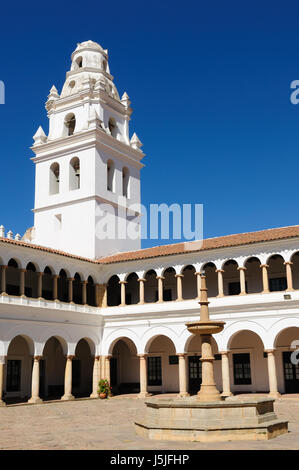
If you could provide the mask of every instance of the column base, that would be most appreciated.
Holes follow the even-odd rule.
[[[271,398],[280,398],[281,396],[282,395],[278,392],[271,392],[267,395]]]
[[[99,397],[98,393],[92,393],[91,395],[90,393],[90,398],[99,398]]]
[[[2,292],[1,295],[4,296],[8,296],[8,294],[6,292]]]
[[[224,297],[224,294],[220,294],[215,297],[220,298]]]
[[[71,394],[66,394],[62,396],[61,399],[63,401],[70,401],[75,399],[75,397]]]
[[[221,395],[221,397],[225,398],[228,397],[233,396],[233,393],[231,392],[222,392]]]
[[[2,406],[6,406],[6,403],[4,401],[0,400],[0,408]]]
[[[180,393],[176,396],[179,398],[183,398],[188,397],[191,395],[187,392],[183,392],[181,393]]]
[[[152,396],[152,394],[147,392],[141,392],[136,396],[139,398],[146,398]]]
[[[28,403],[35,404],[41,403],[44,401],[39,397],[31,397],[28,401]]]

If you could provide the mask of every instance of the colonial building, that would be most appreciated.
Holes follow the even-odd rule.
[[[98,214],[103,212],[113,219],[129,221],[139,231],[139,213],[126,210],[129,204],[140,205],[140,172],[144,155],[138,137],[129,135],[130,103],[127,93],[120,98],[109,69],[108,52],[97,43],[86,41],[78,45],[72,56],[71,67],[60,95],[52,86],[46,105],[49,119],[49,135],[40,127],[34,136],[33,161],[36,166],[34,226],[22,237],[0,227],[1,294],[0,299],[0,389],[2,401],[22,400],[34,403],[53,398],[96,397],[98,378],[108,378],[115,393],[137,393],[141,398],[150,393],[176,393],[183,396],[198,390],[201,380],[200,341],[188,333],[184,323],[199,318],[198,302],[202,271],[206,274],[211,317],[227,322],[223,332],[215,336],[213,343],[215,358],[215,381],[224,396],[242,392],[265,392],[277,397],[281,393],[299,392],[299,367],[291,357],[299,337],[299,225],[208,239],[199,247],[198,242],[184,243],[141,249],[140,239],[100,239],[97,233]]]

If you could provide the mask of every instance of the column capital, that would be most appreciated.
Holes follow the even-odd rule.
[[[136,355],[140,358],[146,358],[148,355],[148,353],[144,353],[142,354],[138,354]]]
[[[38,356],[33,356],[34,361],[39,361],[43,359],[43,356],[41,355],[36,355]]]
[[[187,357],[188,354],[186,353],[178,353],[176,354],[179,358],[182,357],[184,358]]]
[[[52,275],[53,279],[58,279],[60,276],[56,274],[54,274]]]
[[[277,349],[272,348],[274,349],[265,349],[264,352],[268,354],[274,354],[276,350]]]
[[[291,265],[294,263],[291,261],[286,261],[282,264],[287,265]]]
[[[267,268],[270,266],[266,264],[261,264],[260,267],[263,268]]]
[[[46,274],[43,272],[36,272],[37,275],[42,277],[43,276]]]
[[[128,282],[124,280],[120,280],[119,283],[120,284],[127,284]]]
[[[3,269],[3,270],[8,268],[8,266],[6,265],[1,265],[1,269]]]
[[[243,271],[247,270],[247,268],[243,266],[239,266],[241,267],[237,267],[237,270],[245,270]]]
[[[114,356],[110,355],[105,355],[107,356],[103,356],[103,358],[108,360],[109,358],[109,360]]]
[[[220,353],[218,354],[223,355],[228,355],[230,352],[230,350],[223,350],[218,352]]]
[[[219,273],[223,273],[225,271],[222,269],[216,269],[215,272]]]
[[[68,281],[74,281],[74,278],[70,277],[71,278],[67,278]]]
[[[156,279],[160,279],[164,280],[166,278],[162,276],[156,276]]]
[[[67,355],[65,356],[67,360],[72,360],[77,356],[73,355]]]
[[[18,270],[21,272],[24,273],[28,272],[27,271],[27,269],[24,269],[22,268]]]
[[[185,276],[182,274],[175,274],[174,277],[177,278],[182,278]]]
[[[137,281],[140,282],[147,282],[147,279],[143,278],[138,278]]]
[[[82,282],[81,280],[81,284],[83,284],[87,285],[88,283],[88,281],[87,280],[83,280]]]

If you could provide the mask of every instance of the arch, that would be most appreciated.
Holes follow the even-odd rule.
[[[295,289],[299,289],[299,251],[298,251],[294,253],[293,253],[290,259],[290,260],[292,263],[291,267],[292,273],[293,288]]]
[[[90,275],[89,274],[87,281],[86,290],[87,304],[91,306],[96,306],[96,287],[92,276]]]
[[[9,343],[7,351],[7,355],[11,354],[10,353],[10,347],[12,343],[16,338],[21,337],[26,343],[30,355],[34,355],[35,348],[33,339],[28,335],[26,334],[21,333],[17,333],[14,331]]]
[[[162,273],[163,278],[164,276],[163,285],[163,301],[167,301],[176,300],[177,298],[177,291],[176,272],[174,268],[172,267],[167,267]]]
[[[246,293],[258,293],[263,291],[262,272],[261,267],[260,269],[261,262],[259,258],[255,256],[249,256],[245,261],[243,265],[246,269],[245,273],[246,279]]]
[[[132,342],[135,346],[138,354],[142,354],[142,351],[140,347],[140,341],[136,333],[132,330],[130,330],[126,328],[119,328],[111,333],[105,338],[103,342],[104,346],[102,351],[102,355],[106,356],[112,354],[114,346],[117,342],[119,340],[125,338],[127,338],[132,341]]]
[[[182,295],[183,299],[195,299],[197,296],[197,281],[195,273],[196,271],[195,267],[192,265],[188,265],[183,267],[182,271],[181,269],[181,273],[184,277],[182,279]]]
[[[49,174],[49,193],[50,195],[57,194],[59,193],[60,181],[60,167],[59,163],[55,162],[51,164]]]
[[[78,157],[74,157],[70,160],[69,169],[69,189],[72,190],[80,189],[80,160]]]
[[[9,295],[19,296],[20,294],[20,273],[19,269],[20,263],[16,261],[16,258],[12,258],[8,261],[7,265],[8,267],[6,271],[6,293]]]
[[[110,306],[115,306],[120,305],[121,301],[121,287],[119,283],[120,279],[117,275],[113,275],[108,281],[107,286],[107,305]]]
[[[77,271],[74,276],[73,285],[73,302],[77,304],[82,304],[83,302],[82,297],[83,299],[82,290],[82,283],[80,274]]]
[[[75,115],[74,113],[70,113],[66,115],[64,122],[64,135],[66,136],[70,136],[74,134],[76,126],[76,120]]]
[[[77,57],[75,61],[77,68],[78,69],[83,67],[83,58],[84,57],[81,56]]]
[[[128,305],[133,304],[137,304],[139,301],[139,288],[138,275],[134,272],[129,274],[125,278],[127,282],[126,287],[126,304]]]
[[[144,297],[145,303],[149,303],[154,302],[158,300],[158,285],[157,274],[155,270],[151,269],[145,273],[144,278],[146,280],[144,288]]]
[[[66,271],[63,269],[61,269],[59,273],[59,276],[57,284],[58,288],[58,300],[62,301],[63,302],[68,302],[69,297],[68,296],[68,277]]]
[[[275,254],[270,256],[267,260],[268,268],[268,272],[269,288],[270,292],[277,291],[285,291],[287,288],[286,270],[285,269],[283,256],[279,254]]]
[[[81,338],[78,342],[75,349],[75,356],[72,361],[72,394],[76,397],[88,397],[92,392],[93,365],[93,357],[95,348],[93,342],[88,338]]]
[[[36,267],[32,262],[29,262],[26,267],[25,280],[25,296],[31,298],[37,298],[38,296],[38,275]]]
[[[218,294],[218,282],[217,278],[216,265],[212,262],[206,262],[202,267],[202,272],[204,272],[206,277],[206,283],[208,291],[208,296],[211,297],[216,297]]]
[[[115,341],[111,352],[112,356],[110,360],[111,382],[112,390],[113,394],[134,393],[138,393],[140,390],[140,373],[139,358],[137,354],[137,348],[135,343],[127,337],[122,337]]]
[[[255,334],[260,337],[263,344],[265,345],[267,341],[267,334],[265,328],[254,321],[248,320],[240,322],[238,321],[227,326],[223,331],[221,335],[221,341],[223,350],[229,350],[231,342],[235,335],[240,332],[247,330]]]
[[[57,334],[54,332],[48,332],[42,341],[43,345],[43,353],[44,355],[44,350],[47,342],[52,338],[55,338],[59,343],[60,344],[64,355],[67,355],[68,353],[68,341],[59,334]]]
[[[47,265],[44,269],[43,273],[42,286],[42,297],[46,300],[53,300],[53,273],[52,268],[48,267]]]
[[[165,334],[159,329],[155,329],[157,334],[155,334],[149,338],[145,346],[145,349],[148,354],[147,360],[148,378],[148,390],[154,392],[156,391],[164,393],[171,392],[179,392],[179,380],[178,359],[176,355],[177,350],[174,341],[170,338],[169,331]],[[154,329],[150,332],[154,334]],[[175,357],[175,361],[171,360]]]
[[[294,316],[289,316],[291,317],[281,319],[276,321],[271,327],[268,332],[268,336],[269,338],[267,346],[268,350],[276,347],[277,339],[282,332],[290,328],[299,328],[299,318]],[[299,341],[299,336],[298,339]]]
[[[160,326],[158,327],[153,327],[148,329],[143,336],[141,340],[141,346],[142,350],[144,353],[148,353],[148,351],[152,342],[156,337],[160,336],[164,336],[170,339],[172,342],[176,352],[179,348],[178,347],[179,343],[179,339],[175,332],[171,329],[168,327],[164,326]]]
[[[59,336],[52,335],[44,342],[43,353],[43,358],[45,366],[44,371],[44,381],[40,395],[43,397],[50,399],[59,399],[64,393],[64,385],[65,371],[67,347],[66,341]]]
[[[225,261],[222,266],[223,271],[224,269],[223,276],[223,285],[224,295],[236,295],[240,294],[241,290],[240,285],[240,277],[238,269],[238,264],[236,260],[232,259]]]
[[[17,398],[18,402],[20,399],[26,401],[31,391],[31,379],[32,357],[34,353],[34,342],[28,335],[20,334],[13,337],[10,342],[7,350],[5,392],[6,402],[14,402]]]
[[[130,184],[129,186],[130,179],[130,175],[129,170],[127,167],[123,167],[122,172],[122,193],[124,197],[129,198],[130,198]]]

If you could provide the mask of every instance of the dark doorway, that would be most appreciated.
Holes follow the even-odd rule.
[[[291,356],[292,352],[285,351],[284,353],[283,351],[283,365],[284,371],[285,389],[285,393],[298,393],[299,391],[299,364],[294,365],[291,361]]]
[[[198,392],[200,388],[202,380],[202,364],[200,358],[200,356],[188,356],[188,360],[189,382],[189,392],[190,394],[194,394]]]

